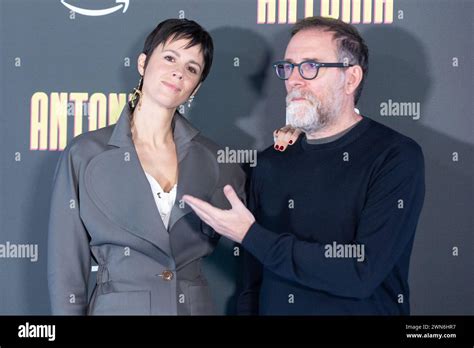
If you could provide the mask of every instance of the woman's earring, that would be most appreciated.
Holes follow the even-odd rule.
[[[191,107],[191,103],[192,103],[194,99],[194,95],[191,95],[188,100],[188,105],[187,105],[189,109]]]
[[[141,91],[140,90],[139,95],[140,95],[138,105],[138,111],[140,111],[142,103],[143,95]]]
[[[143,78],[143,76],[141,76],[140,80],[137,87],[135,88],[134,89],[133,93],[131,96],[129,101],[131,108],[133,108],[134,109],[137,105],[137,101],[138,103],[138,110],[140,110],[142,99],[142,91],[140,90]]]

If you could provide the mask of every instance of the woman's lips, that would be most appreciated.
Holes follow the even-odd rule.
[[[162,81],[163,84],[174,91],[175,92],[177,93],[181,91],[181,89],[174,85],[165,81]]]

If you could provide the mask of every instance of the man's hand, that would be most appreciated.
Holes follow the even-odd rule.
[[[188,204],[202,220],[220,234],[240,244],[251,226],[255,221],[255,217],[251,213],[240,200],[234,190],[230,185],[226,185],[223,190],[225,195],[232,207],[230,210],[225,210],[219,209],[204,201],[195,197],[188,195],[184,195],[183,198],[184,202]]]
[[[291,145],[295,143],[301,133],[301,131],[292,127],[287,125],[279,129],[274,131],[273,135],[274,137],[274,141],[275,145],[274,146],[275,150],[281,151],[284,152],[288,145]]]

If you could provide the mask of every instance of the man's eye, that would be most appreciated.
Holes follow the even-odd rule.
[[[172,62],[174,62],[175,58],[174,60],[174,57],[168,55],[163,58],[166,60]]]

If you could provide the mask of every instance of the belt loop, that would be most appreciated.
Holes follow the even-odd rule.
[[[105,283],[109,281],[108,269],[107,269],[106,265],[102,264],[99,264],[98,270],[96,278],[96,283],[101,284],[101,283]]]

